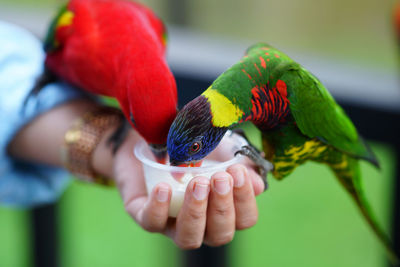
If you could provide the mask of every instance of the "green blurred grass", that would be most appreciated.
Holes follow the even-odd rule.
[[[177,250],[171,241],[158,234],[150,234],[141,229],[124,211],[123,204],[116,189],[107,188],[74,182],[61,199],[59,207],[59,226],[61,230],[61,261],[63,267],[110,266],[177,266]]]
[[[21,210],[17,210],[1,207],[0,208],[0,266],[10,267],[29,266],[30,258],[29,229],[28,212]]]

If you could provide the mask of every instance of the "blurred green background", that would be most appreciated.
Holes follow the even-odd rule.
[[[170,1],[160,0],[148,0],[143,2],[150,6],[167,22],[221,38],[266,41],[276,46],[310,53],[362,66],[373,66],[392,71],[398,67],[398,57],[392,22],[392,10],[395,0],[290,0],[286,1],[272,0],[217,0],[196,0],[183,2],[178,11],[181,15],[176,17],[177,10],[171,10]],[[383,249],[360,215],[355,206],[326,167],[308,162],[284,181],[278,182],[270,178],[270,189],[258,198],[260,218],[257,225],[251,229],[237,233],[234,241],[229,245],[230,257],[230,266],[350,266],[384,266],[386,261]],[[122,203],[116,190],[73,182],[58,203],[58,225],[60,233],[60,263],[62,267],[97,266],[178,266],[181,260],[180,252],[168,239],[156,234],[150,234],[140,229],[124,211]],[[362,172],[367,195],[382,224],[390,232],[392,191],[394,176],[394,152],[384,144],[373,143],[373,147],[382,165],[380,172],[367,164],[362,163]],[[29,266],[32,259],[30,252],[30,227],[27,212],[0,207],[0,266]],[[45,25],[63,1],[49,0],[0,0],[0,18],[28,27],[38,22],[39,35],[44,34]]]

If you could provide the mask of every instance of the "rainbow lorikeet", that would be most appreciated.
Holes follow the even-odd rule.
[[[165,58],[166,38],[166,29],[161,20],[148,8],[141,4],[126,0],[70,0],[59,12],[50,26],[45,42],[46,60],[45,58],[46,75],[55,76],[77,86],[90,93],[112,97],[118,101],[123,113],[133,127],[143,136],[156,156],[161,160],[166,156],[166,141],[169,127],[177,113],[177,92],[175,80],[168,66]]]
[[[372,228],[385,245],[388,250],[392,252],[389,240],[378,224],[369,206],[361,187],[361,181],[358,160],[366,160],[378,166],[375,156],[359,135],[354,125],[320,81],[308,71],[279,50],[263,43],[259,43],[249,48],[242,60],[228,69],[215,80],[210,87],[199,96],[184,106],[175,119],[169,131],[167,142],[167,147],[171,165],[187,165],[200,161],[216,147],[228,129],[245,121],[251,121],[262,133],[263,149],[266,161],[250,147],[245,147],[239,153],[251,156],[265,172],[272,170],[269,161],[273,166],[272,174],[279,180],[287,176],[298,166],[309,160],[327,164],[340,182],[356,202],[360,210]]]

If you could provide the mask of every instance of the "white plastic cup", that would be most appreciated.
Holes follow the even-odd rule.
[[[228,130],[227,132],[216,149],[205,158],[201,167],[179,167],[160,164],[156,161],[147,144],[143,141],[140,142],[135,146],[134,151],[135,156],[142,162],[146,185],[148,193],[150,193],[156,184],[163,182],[168,183],[172,189],[172,196],[169,211],[169,216],[173,218],[177,216],[182,205],[187,185],[195,176],[203,176],[209,178],[215,173],[219,171],[225,171],[228,167],[241,161],[243,156],[239,155],[235,156],[235,152],[241,149],[241,147],[248,144],[244,138],[239,135],[235,134]],[[182,174],[182,178],[180,180],[176,180],[170,173],[178,173]]]

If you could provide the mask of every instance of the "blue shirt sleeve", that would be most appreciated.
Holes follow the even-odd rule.
[[[16,26],[0,21],[0,205],[19,207],[28,207],[55,201],[65,188],[68,183],[68,174],[62,169],[20,161],[12,158],[7,153],[7,146],[19,130],[37,116],[60,104],[73,99],[85,97],[84,93],[64,83],[56,83],[45,86],[38,96],[30,98],[26,106],[23,105],[25,99],[34,85],[36,78],[43,72],[44,56],[41,42],[28,32]],[[43,129],[44,134],[52,129]]]

